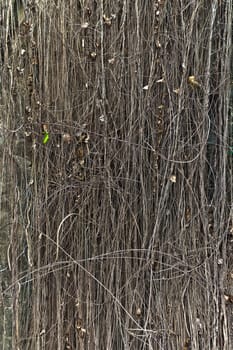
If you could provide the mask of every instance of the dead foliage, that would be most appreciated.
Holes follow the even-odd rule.
[[[93,1],[62,0],[24,1],[1,0],[1,95],[1,132],[4,136],[2,169],[6,195],[9,199],[7,235],[9,239],[4,260],[9,281],[3,286],[1,306],[4,316],[12,306],[12,334],[5,325],[1,346],[5,349],[10,338],[14,349],[60,350],[67,349],[200,349],[233,349],[232,320],[232,170],[232,115],[230,95],[232,88],[231,70],[232,1],[125,0]]]

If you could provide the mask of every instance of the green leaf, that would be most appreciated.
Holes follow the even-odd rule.
[[[46,144],[49,140],[49,133],[47,132],[45,132],[43,140],[43,144]]]

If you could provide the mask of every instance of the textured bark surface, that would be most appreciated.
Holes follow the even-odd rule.
[[[43,350],[83,349],[87,350],[162,349],[228,350],[233,348],[233,257],[232,184],[232,74],[231,49],[232,27],[232,1],[109,0],[91,1],[63,0],[25,1],[1,0],[0,36],[1,48],[0,113],[1,191],[1,253],[0,269],[1,289],[0,346],[4,349]]]

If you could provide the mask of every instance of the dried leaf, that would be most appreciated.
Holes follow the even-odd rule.
[[[104,23],[109,26],[111,26],[112,21],[111,23],[111,17],[107,17],[104,13],[103,17]]]
[[[115,62],[115,58],[110,58],[112,59],[108,59],[108,63],[111,64],[113,64]]]
[[[173,176],[169,176],[171,177],[169,178],[171,182],[176,183],[176,176],[175,175],[171,175]]]
[[[44,132],[48,132],[48,125],[47,124],[43,124],[42,127]]]
[[[97,57],[97,53],[95,52],[91,52],[90,55],[92,59],[95,59]]]
[[[195,77],[196,76],[189,76],[188,79],[189,84],[195,87],[201,87],[200,83],[198,83],[198,82]]]
[[[71,138],[70,134],[66,133],[62,135],[62,140],[65,142],[70,143],[71,142]]]
[[[161,83],[165,81],[164,77],[156,81],[157,83]]]
[[[89,24],[88,22],[85,22],[81,24],[81,28],[85,29],[88,28]]]

